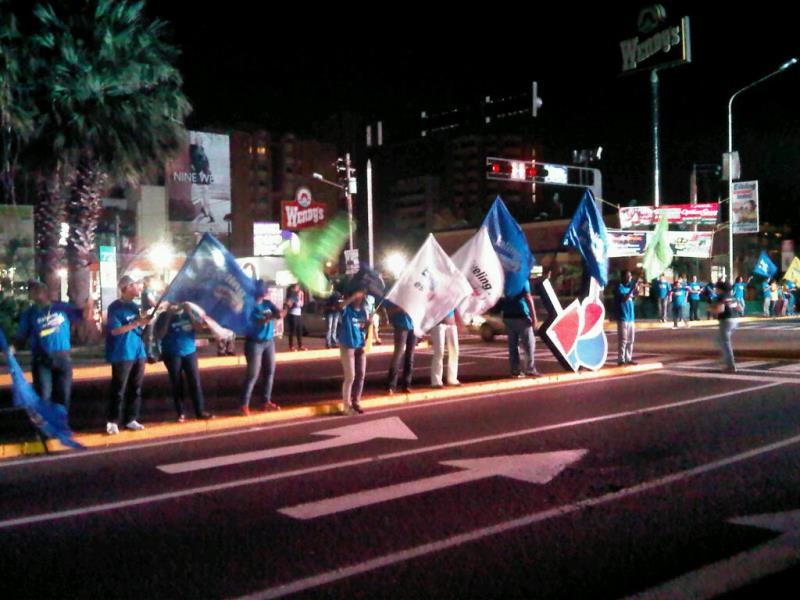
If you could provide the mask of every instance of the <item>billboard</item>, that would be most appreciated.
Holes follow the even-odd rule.
[[[257,222],[253,224],[253,232],[254,256],[284,256],[287,250],[291,248],[296,249],[299,243],[297,235],[289,231],[281,229],[279,223],[265,222]]]
[[[732,194],[733,228],[733,234],[759,233],[759,210],[758,181],[742,181],[733,183]]]
[[[281,225],[283,229],[292,230],[299,230],[324,224],[327,217],[327,205],[323,203],[315,202],[310,191],[306,188],[301,188],[297,190],[294,201],[283,201],[281,204]]]
[[[664,205],[657,208],[650,206],[620,207],[619,212],[620,226],[623,230],[632,227],[650,227],[655,225],[660,219],[662,212],[666,212],[670,224],[695,225],[716,225],[720,208],[718,203],[699,203],[697,204],[682,204]]]
[[[643,255],[646,246],[647,236],[647,232],[639,231],[612,230],[607,230],[608,248],[608,258],[639,256]]]
[[[230,143],[228,135],[192,131],[188,131],[185,141],[175,159],[169,162],[166,171],[166,186],[168,201],[169,221],[178,223],[189,224],[194,232],[226,233],[229,229],[225,217],[231,213],[231,182]]]

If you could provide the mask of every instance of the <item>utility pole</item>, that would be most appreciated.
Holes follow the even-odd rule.
[[[354,243],[353,210],[353,205],[351,183],[352,179],[351,178],[351,160],[350,153],[346,153],[345,158],[345,173],[346,179],[344,188],[348,215],[349,241],[349,250],[353,251]]]

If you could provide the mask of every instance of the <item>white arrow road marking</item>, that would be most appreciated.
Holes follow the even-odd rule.
[[[731,523],[762,528],[782,533],[779,537],[757,547],[674,579],[659,586],[630,597],[636,600],[679,600],[689,598],[700,600],[713,597],[739,589],[766,576],[784,571],[800,563],[800,510],[786,512],[744,517],[732,519]]]
[[[290,446],[219,456],[210,458],[157,466],[159,470],[171,474],[184,473],[243,463],[317,451],[362,443],[378,438],[391,439],[416,440],[417,436],[396,416],[327,430],[315,432],[311,435],[333,436],[331,439]]]
[[[551,480],[570,464],[578,461],[586,454],[586,449],[556,452],[498,456],[466,460],[447,461],[440,464],[458,468],[463,470],[455,472],[408,482],[279,509],[279,512],[297,519],[307,520],[393,500],[495,476],[507,477],[531,483],[544,484]]]

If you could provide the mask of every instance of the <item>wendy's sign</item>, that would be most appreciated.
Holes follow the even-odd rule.
[[[582,300],[574,300],[566,308],[562,307],[548,279],[543,280],[537,287],[541,298],[550,315],[539,330],[539,336],[565,368],[576,372],[582,367],[595,371],[600,369],[606,362],[608,346],[604,328],[605,310],[600,293],[602,289],[597,281],[591,278],[589,295]]]

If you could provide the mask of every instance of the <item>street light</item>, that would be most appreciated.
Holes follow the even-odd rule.
[[[740,89],[731,95],[728,104],[728,239],[729,243],[728,248],[729,254],[728,269],[729,267],[728,278],[729,283],[733,281],[733,223],[732,192],[733,175],[732,171],[733,137],[732,106],[733,100],[741,93],[763,82],[784,71],[799,62],[797,58],[792,58],[783,64],[776,70]]]
[[[395,279],[401,275],[407,264],[407,258],[405,254],[399,251],[393,251],[386,255],[384,262],[385,268],[392,274]]]

